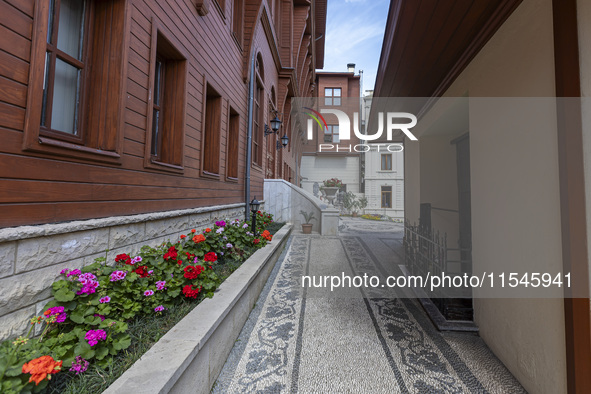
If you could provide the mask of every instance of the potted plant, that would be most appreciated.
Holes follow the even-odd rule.
[[[304,218],[306,223],[302,223],[302,230],[303,234],[310,234],[313,226],[310,222],[316,219],[313,212],[308,212],[301,210],[300,213]]]
[[[334,205],[334,200],[337,192],[343,185],[342,181],[336,178],[330,178],[332,179],[325,180],[323,181],[323,185],[322,189],[326,195],[327,198],[329,199],[330,203]]]

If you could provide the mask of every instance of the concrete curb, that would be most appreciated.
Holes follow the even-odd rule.
[[[206,299],[177,324],[103,393],[107,394],[122,393],[209,393],[219,374],[237,338],[285,245],[292,230],[292,224],[287,224],[275,234],[272,242],[256,252],[220,286],[212,299]]]

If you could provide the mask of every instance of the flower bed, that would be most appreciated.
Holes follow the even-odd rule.
[[[91,362],[104,368],[112,364],[114,356],[131,345],[128,322],[139,316],[160,316],[183,299],[199,301],[212,295],[221,282],[219,271],[223,265],[238,265],[255,251],[263,247],[273,238],[266,228],[272,223],[272,216],[259,211],[258,237],[249,232],[250,224],[240,221],[231,222],[219,221],[212,227],[200,232],[193,230],[174,243],[169,242],[155,248],[144,246],[136,257],[121,253],[116,257],[114,265],[108,265],[104,258],[97,259],[94,263],[79,270],[62,270],[63,278],[53,283],[53,301],[46,305],[44,314],[32,319],[29,334],[14,341],[4,341],[0,346],[0,393],[39,392],[45,388],[51,376],[59,373],[62,368],[68,369],[77,375],[85,372]],[[43,332],[38,338],[28,339],[36,324],[45,324]]]

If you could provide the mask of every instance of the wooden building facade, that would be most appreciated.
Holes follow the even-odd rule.
[[[183,209],[245,202],[245,172],[251,166],[250,198],[263,195],[264,178],[292,179],[301,157],[302,131],[289,129],[290,97],[304,97],[314,94],[315,69],[323,67],[326,0],[84,0],[0,0],[0,197],[0,228]],[[252,163],[246,163],[250,75],[253,62],[255,69],[253,112]],[[284,123],[278,133],[264,137],[263,129],[278,112]],[[286,149],[276,149],[277,140],[286,133],[290,141]]]

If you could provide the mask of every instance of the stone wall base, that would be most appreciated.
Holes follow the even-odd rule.
[[[0,301],[0,340],[25,334],[28,327],[28,320],[35,315],[41,313],[44,306],[51,298],[51,285],[59,277],[59,273],[63,268],[75,269],[90,264],[98,257],[107,257],[107,261],[113,262],[116,255],[120,253],[136,254],[143,245],[155,246],[169,240],[173,242],[179,239],[180,235],[188,233],[193,228],[202,229],[212,225],[215,221],[225,219],[244,219],[244,203],[129,216],[123,216],[55,224],[50,224],[0,229]]]

